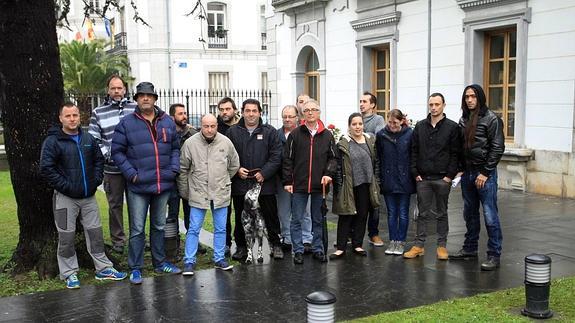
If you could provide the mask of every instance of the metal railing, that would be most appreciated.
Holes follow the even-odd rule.
[[[114,35],[114,41],[111,48],[106,52],[109,54],[126,54],[127,52],[127,33],[125,32],[121,32]]]
[[[188,115],[188,122],[195,127],[200,127],[200,117],[208,112],[217,115],[217,104],[223,97],[229,97],[234,100],[239,111],[241,111],[241,106],[243,101],[249,98],[258,100],[262,106],[262,118],[265,122],[273,124],[276,120],[272,120],[270,114],[271,90],[245,90],[223,89],[218,90],[200,89],[157,89],[158,97],[156,104],[167,113],[170,105],[176,103],[185,104]],[[76,103],[84,113],[104,103],[107,96],[107,93],[93,94],[82,94],[71,92],[65,93],[65,100]],[[84,116],[82,120],[84,124],[90,116]],[[132,93],[126,96],[132,98]]]
[[[227,36],[228,38],[228,31],[223,29],[218,29],[220,30],[212,31],[208,30],[208,48],[223,49],[227,49],[228,41]]]

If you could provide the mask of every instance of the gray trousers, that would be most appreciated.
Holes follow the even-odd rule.
[[[109,224],[111,240],[114,246],[124,246],[127,239],[124,232],[123,217],[124,195],[126,191],[126,183],[122,174],[110,174],[104,173],[104,180],[103,184],[109,207]]]
[[[416,183],[417,187],[417,195],[419,214],[417,221],[417,227],[416,232],[415,245],[419,247],[423,247],[427,236],[427,226],[432,216],[436,215],[437,231],[437,245],[440,247],[446,247],[447,239],[449,228],[447,209],[448,207],[448,199],[451,188],[451,183],[447,183],[442,179],[436,180],[424,180]],[[435,200],[435,206],[433,203]]]
[[[60,272],[60,278],[64,280],[70,275],[78,272],[78,264],[75,247],[76,220],[79,215],[84,230],[88,252],[92,258],[97,273],[114,265],[111,262],[105,254],[103,236],[98,206],[94,195],[83,199],[74,199],[55,191],[53,198],[53,210],[55,222],[58,233],[58,246],[57,259]]]

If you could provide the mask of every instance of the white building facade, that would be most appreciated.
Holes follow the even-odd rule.
[[[194,14],[188,15],[194,8],[196,1],[155,0],[136,0],[137,13],[149,26],[133,20],[135,12],[129,1],[120,1],[120,11],[113,8],[106,15],[110,21],[107,33],[106,24],[96,13],[91,15],[95,22],[92,27],[96,38],[101,38],[113,41],[111,52],[124,53],[128,56],[135,82],[152,81],[158,89],[263,89],[267,84],[267,64],[265,14],[266,0],[235,0],[201,1],[205,12],[198,9]],[[70,30],[62,27],[59,31],[59,41],[68,41],[88,38],[88,23],[84,22],[84,4],[80,1],[72,1],[69,16]],[[99,9],[104,5],[105,0],[89,0],[90,4]],[[206,19],[199,19],[198,15],[203,15]]]
[[[505,123],[506,153],[499,167],[499,181],[501,187],[575,198],[575,116],[575,1],[564,0],[285,0],[273,0],[274,15],[268,18],[268,76],[273,95],[273,104],[278,109],[287,104],[294,104],[297,93],[307,93],[319,100],[322,108],[322,119],[345,130],[348,115],[357,111],[360,94],[367,90],[377,95],[379,113],[385,116],[389,110],[397,107],[415,121],[427,116],[426,104],[429,93],[440,92],[446,97],[446,116],[457,121],[461,114],[461,100],[464,87],[472,83],[481,84],[488,96],[488,106],[502,117]]]

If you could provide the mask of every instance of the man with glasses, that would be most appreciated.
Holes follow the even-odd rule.
[[[278,215],[280,222],[282,241],[282,249],[286,252],[291,252],[292,247],[290,231],[291,213],[291,195],[283,189],[283,185],[281,179],[278,182],[277,201],[278,199]],[[290,133],[298,127],[300,118],[298,116],[299,112],[296,106],[292,105],[286,105],[282,111],[283,126],[277,130],[279,138],[284,148]],[[308,211],[303,217],[302,230],[304,245],[309,244],[310,250],[311,253],[311,243],[312,239],[311,230],[311,218]]]
[[[88,132],[99,141],[99,145],[102,153],[105,159],[103,184],[109,206],[109,224],[112,247],[115,252],[122,253],[125,245],[126,239],[123,226],[123,213],[124,195],[126,191],[126,182],[119,169],[116,165],[111,157],[111,145],[115,127],[125,115],[133,113],[137,104],[125,97],[126,91],[126,85],[123,79],[118,75],[113,75],[109,77],[107,84],[108,96],[104,104],[94,109],[92,113]]]
[[[322,192],[322,186],[327,185],[331,182],[336,170],[336,150],[334,138],[319,118],[321,114],[319,104],[314,100],[309,100],[304,106],[304,123],[290,133],[284,149],[283,160],[283,179],[284,189],[292,195],[292,216],[290,229],[294,255],[293,260],[295,264],[303,264],[303,253],[304,249],[302,237],[302,219],[308,199],[311,198],[311,209],[313,240],[312,244],[313,252],[313,258],[321,262],[327,262],[323,249],[323,235],[321,214]]]

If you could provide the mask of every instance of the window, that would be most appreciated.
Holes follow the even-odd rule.
[[[261,5],[263,6],[260,6],[260,23],[261,43],[261,50],[266,50],[267,48],[267,38],[266,23],[265,10],[265,6]]]
[[[386,47],[378,48],[372,50],[372,93],[377,97],[377,113],[383,116],[386,121],[390,110],[390,53],[389,46]]]
[[[261,72],[261,87],[259,87],[263,90],[267,90],[268,88],[268,76],[267,72]]]
[[[94,13],[96,10],[100,10],[100,0],[91,0],[89,1],[90,9],[90,13]]]
[[[218,34],[221,30],[225,30],[225,5],[220,3],[208,3],[207,6],[208,36],[211,37],[215,36],[217,32]]]
[[[320,76],[318,71],[319,65],[318,58],[314,50],[311,50],[306,60],[305,68],[304,81],[304,85],[305,93],[309,95],[311,99],[312,98],[319,102],[320,101],[319,94],[319,78]]]
[[[485,37],[485,51],[484,55],[485,59],[484,70],[484,88],[486,89],[487,103],[489,108],[502,118],[504,125],[504,132],[506,140],[513,141],[514,136],[515,118],[516,69],[517,35],[516,28],[486,32]]]
[[[222,97],[223,91],[229,89],[229,72],[209,72],[208,75],[209,81],[208,79],[209,85],[209,112],[217,115],[217,104]]]

